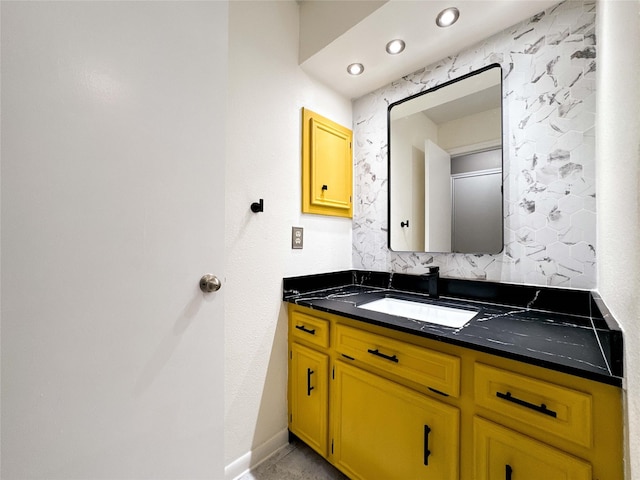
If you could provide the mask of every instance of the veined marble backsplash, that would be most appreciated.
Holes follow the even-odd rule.
[[[589,289],[596,287],[595,116],[595,72],[596,66],[595,1],[566,1],[483,41],[471,48],[426,67],[356,100],[353,105],[354,127],[355,197],[353,227],[353,266],[360,269],[412,273],[423,273],[429,265],[439,265],[443,276],[470,279]],[[503,69],[504,180],[505,248],[501,254],[444,254],[393,252],[387,248],[387,109],[389,104],[492,63],[500,63]]]

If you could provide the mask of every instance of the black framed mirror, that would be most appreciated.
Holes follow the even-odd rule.
[[[391,250],[398,251],[452,253],[499,253],[503,248],[503,175],[502,70],[499,64],[493,64],[391,104],[388,108],[388,170],[389,174],[388,195],[388,245]]]

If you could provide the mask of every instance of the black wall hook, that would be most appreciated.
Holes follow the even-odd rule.
[[[409,227],[409,220],[405,221],[407,222],[401,222],[401,227]]]
[[[264,204],[263,199],[259,199],[259,202],[253,202],[250,207],[251,209],[254,213],[263,212],[264,210]]]

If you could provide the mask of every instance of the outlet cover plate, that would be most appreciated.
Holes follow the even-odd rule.
[[[294,249],[303,249],[303,228],[301,227],[292,227],[292,243],[291,248]]]

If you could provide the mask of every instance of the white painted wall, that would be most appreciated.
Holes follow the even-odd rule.
[[[471,145],[491,143],[496,144],[500,144],[502,137],[501,125],[502,127],[501,109],[499,108],[471,115],[440,124],[438,130],[438,142],[439,146],[448,151],[462,147],[466,147]]]
[[[638,83],[640,70],[640,0],[616,1],[597,1],[598,53],[596,144],[597,172],[598,289],[604,300],[624,329],[627,432],[627,479],[640,479],[640,295],[640,164],[640,90]]]
[[[225,458],[227,478],[233,478],[286,441],[287,326],[285,308],[281,301],[283,277],[347,269],[351,267],[351,219],[301,214],[301,108],[306,107],[343,125],[351,127],[351,103],[308,77],[298,66],[298,6],[296,2],[256,1],[252,2],[230,2],[230,12],[228,121],[227,125],[226,234],[227,263],[225,341],[226,345],[225,416]],[[304,227],[304,250],[291,250],[291,226]],[[265,212],[256,214],[250,211],[249,205],[263,197]]]

